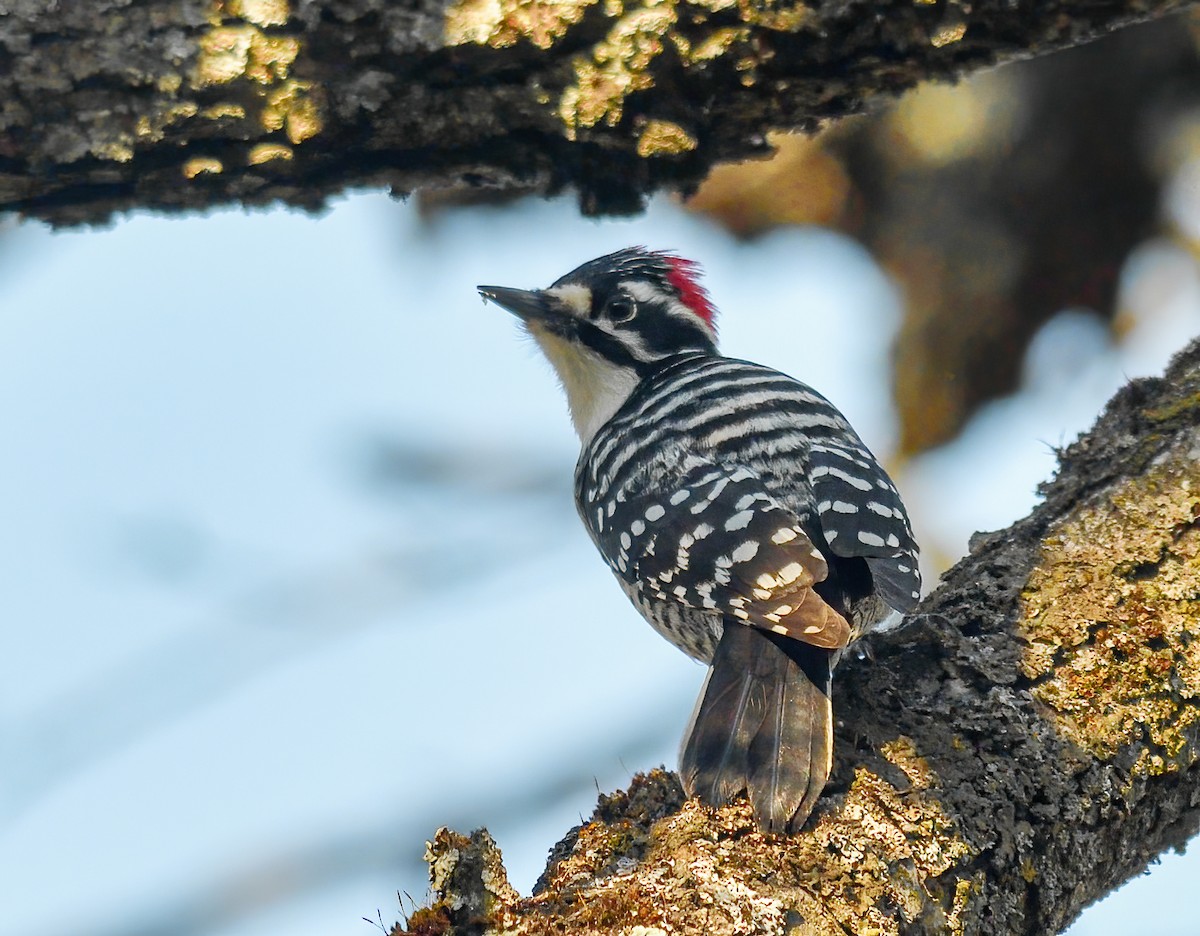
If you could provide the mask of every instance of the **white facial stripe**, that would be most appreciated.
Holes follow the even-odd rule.
[[[562,286],[546,289],[546,294],[557,299],[577,318],[587,318],[591,308],[591,291],[588,287],[578,284],[568,284]]]
[[[663,307],[668,315],[693,325],[699,324],[711,334],[712,330],[697,314],[671,292],[664,291],[647,282],[638,280],[631,280],[620,283],[620,288],[640,303],[656,303]]]
[[[631,280],[620,283],[620,289],[635,299],[639,303],[661,302],[672,298],[656,288],[651,284],[642,280]]]

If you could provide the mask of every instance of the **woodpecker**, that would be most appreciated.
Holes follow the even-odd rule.
[[[772,834],[798,831],[812,811],[832,769],[833,725],[830,697],[832,672],[846,646],[896,612],[909,612],[920,597],[918,550],[904,506],[893,482],[837,408],[809,386],[769,368],[718,353],[714,309],[695,262],[636,246],[589,261],[540,291],[479,285],[480,294],[516,315],[556,370],[582,447],[575,473],[575,504],[591,538],[638,612],[667,640],[710,668],[682,744],[679,771],[686,792],[711,806],[723,805],[746,793],[759,826]]]

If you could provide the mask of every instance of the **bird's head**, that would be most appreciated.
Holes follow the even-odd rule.
[[[542,290],[527,290],[493,286],[478,286],[480,294],[519,317],[557,372],[565,390],[575,426],[585,446],[637,386],[680,355],[717,353],[714,307],[699,280],[699,266],[678,256],[637,247],[624,249],[585,263]]]

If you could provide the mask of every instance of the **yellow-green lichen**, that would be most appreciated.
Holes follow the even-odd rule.
[[[874,772],[859,767],[840,807],[824,813],[810,830],[792,837],[763,836],[744,801],[713,812],[693,800],[645,831],[625,820],[589,822],[580,829],[572,853],[553,868],[548,889],[517,910],[514,933],[539,933],[539,913],[551,913],[556,933],[631,932],[637,927],[677,934],[724,934],[786,931],[793,913],[803,916],[805,936],[843,936],[848,931],[896,936],[913,920],[935,918],[944,922],[944,932],[961,935],[970,899],[978,890],[979,881],[961,870],[974,854],[931,794],[938,779],[908,738],[899,738],[883,747],[884,756],[906,774],[910,786],[904,794]]]
[[[946,21],[934,29],[930,36],[930,44],[936,48],[940,48],[960,41],[965,37],[967,29],[966,21]]]
[[[290,16],[289,0],[226,0],[225,7],[229,15],[261,27],[282,26],[286,24]]]
[[[610,126],[616,126],[623,114],[623,103],[630,94],[653,87],[653,78],[649,71],[650,64],[664,50],[664,40],[677,17],[676,3],[665,0],[647,0],[644,3],[618,17],[605,38],[592,49],[591,54],[577,57],[574,64],[575,80],[565,91],[559,104],[559,113],[567,129],[568,137],[574,139],[577,129],[592,127],[603,121]]]
[[[194,87],[201,88],[227,83],[243,77],[263,85],[270,85],[285,80],[300,51],[300,41],[291,36],[270,36],[256,26],[246,23],[209,29],[200,39],[200,54],[193,79]]]
[[[581,20],[587,8],[598,0],[459,0],[449,7],[446,13],[443,30],[445,45],[479,44],[497,48],[506,48],[524,40],[541,49],[549,49],[574,25]]]
[[[187,160],[182,167],[182,174],[189,180],[203,174],[220,174],[223,170],[223,164],[219,159],[208,157],[194,157]]]
[[[647,122],[638,138],[637,151],[640,157],[674,155],[694,150],[698,144],[696,139],[678,124],[664,120],[654,119]]]
[[[270,132],[284,131],[290,143],[296,145],[320,133],[323,128],[320,96],[313,83],[295,78],[291,72],[302,51],[301,41],[296,36],[271,33],[266,29],[286,25],[291,15],[288,0],[216,0],[209,19],[210,27],[199,39],[200,52],[191,79],[193,89],[202,90],[221,86],[238,87],[241,82],[247,82],[261,103],[255,116],[261,129]],[[247,119],[246,108],[241,104],[222,102],[220,115]]]
[[[200,112],[201,116],[210,120],[217,120],[225,118],[244,119],[246,115],[245,108],[241,105],[228,102],[223,102],[206,108]]]
[[[108,141],[95,143],[91,148],[92,153],[100,158],[118,162],[129,162],[133,157],[134,153],[132,147],[125,142],[115,141]]]
[[[283,144],[269,143],[261,143],[252,147],[247,159],[248,165],[257,165],[276,160],[291,160],[294,154],[292,148]]]
[[[569,139],[575,139],[581,130],[601,125],[616,126],[624,115],[624,104],[630,95],[655,86],[651,66],[667,47],[673,47],[683,68],[699,67],[736,51],[736,66],[743,84],[755,84],[760,55],[770,55],[755,48],[751,41],[755,30],[798,33],[813,23],[813,11],[805,3],[764,0],[698,0],[687,4],[674,0],[643,0],[639,3],[625,3],[609,0],[604,8],[613,22],[605,37],[574,60],[574,79],[559,98],[558,113]],[[708,18],[721,12],[726,23],[708,29]],[[736,8],[740,25],[727,25],[729,11]],[[686,16],[687,33],[677,27]]]
[[[601,10],[611,23],[604,37],[573,59],[573,78],[554,105],[570,140],[581,130],[601,125],[616,126],[624,115],[624,103],[631,94],[654,87],[651,65],[668,46],[673,47],[684,68],[702,66],[731,52],[736,45],[747,47],[739,52],[737,65],[743,84],[755,83],[759,55],[751,47],[752,31],[799,32],[813,22],[813,11],[807,4],[790,0],[656,0],[603,0]],[[473,44],[500,49],[526,42],[545,51],[557,44],[601,0],[456,0],[448,6],[442,28],[446,46]],[[722,23],[708,28],[708,19],[720,13]],[[649,141],[649,155],[659,155],[667,150],[657,148]],[[731,10],[736,10],[740,25],[729,25]],[[677,28],[681,17],[686,17],[687,32]]]
[[[1190,448],[1180,446],[1148,468],[1143,476],[1123,482],[1101,500],[1087,504],[1055,528],[1043,542],[1040,562],[1026,585],[1020,630],[1027,643],[1022,669],[1035,682],[1034,695],[1056,714],[1059,731],[1099,758],[1111,759],[1125,746],[1144,741],[1133,770],[1153,774],[1172,772],[1192,764],[1199,754],[1188,743],[1189,730],[1200,718],[1200,513],[1200,465],[1194,436]]]

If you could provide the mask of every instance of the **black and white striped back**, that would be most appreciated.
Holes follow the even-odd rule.
[[[839,411],[812,388],[768,367],[711,354],[684,354],[643,381],[583,450],[576,471],[576,504],[590,534],[630,597],[652,624],[686,653],[709,660],[724,619],[738,612],[737,573],[761,574],[758,564],[792,546],[787,530],[791,525],[829,566],[829,589],[841,582],[843,605],[857,633],[871,628],[891,609],[904,613],[914,606],[920,594],[917,549],[904,507],[891,480]],[[681,557],[683,568],[669,569],[671,556]]]

